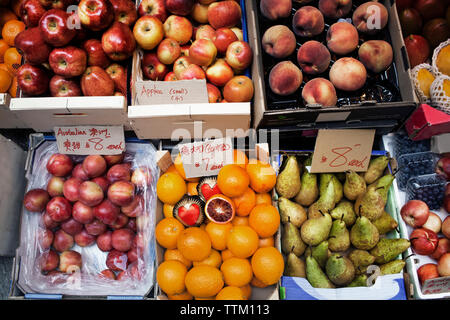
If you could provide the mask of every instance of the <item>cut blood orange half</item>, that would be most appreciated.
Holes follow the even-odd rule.
[[[221,194],[217,194],[212,196],[207,202],[204,209],[206,216],[212,221],[216,223],[223,224],[230,222],[234,218],[235,214],[235,209],[233,201],[229,198]]]

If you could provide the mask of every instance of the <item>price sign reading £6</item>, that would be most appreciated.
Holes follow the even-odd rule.
[[[344,172],[348,170],[352,170],[358,172],[363,172],[367,170],[372,152],[375,130],[354,129],[342,130],[319,130],[314,151],[311,167],[311,173],[326,172]]]
[[[54,131],[57,142],[59,152],[64,154],[83,155],[99,154],[102,155],[110,155],[119,154],[125,151],[125,143],[123,126],[70,126],[65,127],[54,127]]]
[[[222,167],[233,162],[233,147],[231,138],[222,138],[224,139],[219,139],[183,144],[179,148],[183,165],[187,178],[192,178],[204,176],[210,176],[217,175]]]

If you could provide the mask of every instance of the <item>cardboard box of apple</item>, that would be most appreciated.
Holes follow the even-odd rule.
[[[25,62],[18,70],[17,75],[18,85],[23,94],[27,96],[54,96],[54,97],[127,95],[127,64],[135,49],[136,43],[131,28],[137,19],[137,12],[134,1],[128,0],[83,0],[79,1],[71,0],[58,1],[38,0],[25,0],[21,7],[21,17],[27,26],[25,30],[16,36],[15,45],[24,58]]]
[[[242,10],[238,1],[190,0],[142,0],[138,6],[138,18],[133,29],[134,36],[138,45],[143,51],[141,67],[144,80],[159,81],[168,81],[202,79],[206,79],[207,85],[208,99],[210,103],[221,102],[250,102],[253,96],[254,90],[252,79],[242,74],[253,62],[253,52],[248,43],[244,41],[241,27]]]

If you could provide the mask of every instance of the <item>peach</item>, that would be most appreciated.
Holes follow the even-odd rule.
[[[358,30],[351,24],[347,22],[341,21],[331,25],[327,33],[326,39],[328,48],[333,52],[339,55],[346,55],[353,51],[357,48],[359,40]]]
[[[284,96],[292,94],[299,89],[302,83],[303,79],[303,75],[301,71],[295,64],[290,61],[283,61],[275,65],[270,72],[269,77],[269,85],[272,91],[277,94]]]
[[[337,96],[335,88],[332,83],[328,80],[324,78],[314,78],[306,83],[302,91],[302,97],[306,104],[317,104],[321,105],[325,107],[332,107],[336,105],[337,101]]]
[[[380,3],[373,1],[369,1],[358,6],[354,12],[352,18],[353,23],[360,32],[370,34],[374,34],[385,27],[387,24],[389,16],[386,7]]]
[[[304,43],[299,49],[297,53],[297,59],[298,63],[303,71],[308,74],[316,75],[322,73],[326,71],[330,64],[331,59],[331,55],[329,51],[326,46],[319,42],[314,40],[312,40]]]
[[[270,20],[276,20],[282,18],[287,18],[291,14],[292,6],[292,0],[261,0],[260,5],[260,9],[263,16]]]
[[[295,50],[296,46],[296,39],[294,33],[287,27],[283,25],[275,25],[266,30],[262,38],[262,45],[265,52],[270,55],[276,58],[281,59],[285,58],[292,54]]]
[[[393,60],[393,51],[391,46],[388,42],[381,40],[370,40],[363,43],[360,47],[358,53],[359,59],[367,69],[372,71],[378,73],[385,71],[391,64]]]
[[[367,76],[367,72],[364,66],[361,62],[356,59],[349,57],[341,58],[334,63],[330,70],[329,75],[330,80],[336,88],[345,91],[355,91],[361,89],[364,85],[366,81]]]
[[[293,30],[296,35],[303,37],[313,37],[318,35],[323,32],[325,26],[324,21],[324,17],[322,13],[316,8],[312,6],[305,6],[298,9],[293,18]]]
[[[352,0],[320,0],[318,6],[319,9],[325,17],[333,19],[337,19],[341,18],[345,16],[351,11],[352,5]]]

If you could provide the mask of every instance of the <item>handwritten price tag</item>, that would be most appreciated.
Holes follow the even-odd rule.
[[[427,280],[425,281],[423,286],[422,287],[422,293],[425,294],[438,294],[443,293],[450,292],[450,277],[439,277],[441,278],[436,278]]]
[[[223,138],[221,139],[209,140],[207,141],[190,143],[181,145],[179,149],[180,150],[181,158],[186,175],[187,178],[193,178],[197,177],[217,175],[222,167],[233,162],[233,147],[231,138]]]
[[[324,172],[344,172],[348,170],[363,172],[367,170],[371,155],[375,132],[376,130],[354,129],[342,130],[319,130],[314,151],[311,168],[311,172],[315,173]]]
[[[72,126],[68,127],[55,127],[54,130],[59,152],[65,154],[88,155],[93,154],[110,155],[119,154],[125,151],[125,143],[123,126]]]

